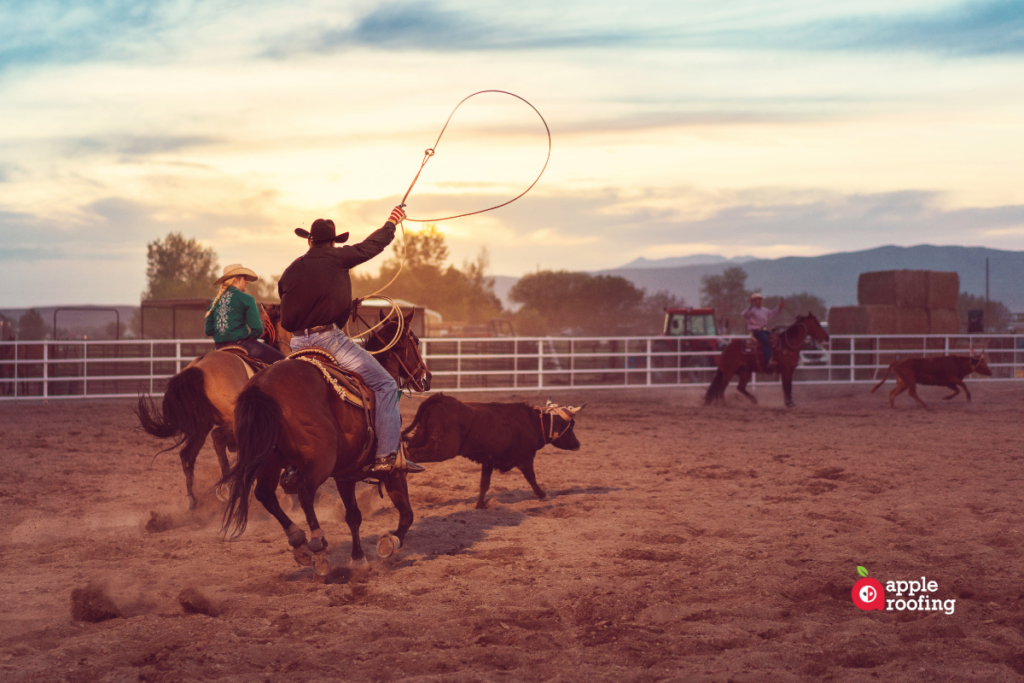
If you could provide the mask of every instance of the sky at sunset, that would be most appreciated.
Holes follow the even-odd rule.
[[[1024,2],[1004,0],[970,2],[774,0],[715,0],[619,3],[566,1],[334,2],[325,0],[168,2],[0,0],[0,306],[135,303],[145,286],[146,244],[175,230],[215,248],[222,265],[240,262],[264,275],[278,275],[306,246],[292,231],[328,216],[358,240],[381,225],[403,195],[453,107],[468,94],[489,88],[511,91],[531,102],[545,116],[554,140],[549,166],[537,186],[519,201],[490,213],[440,223],[456,266],[488,249],[492,274],[517,275],[536,269],[600,270],[633,261],[706,253],[769,258],[926,243],[1024,250]],[[548,144],[543,124],[531,108],[513,97],[491,94],[471,98],[459,109],[407,202],[411,218],[462,214],[506,201],[528,187],[544,164]]]

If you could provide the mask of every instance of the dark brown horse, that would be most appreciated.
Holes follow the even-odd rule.
[[[370,473],[375,451],[373,433],[362,408],[342,400],[318,366],[296,358],[277,362],[252,378],[239,397],[234,414],[239,456],[236,464],[222,481],[231,487],[223,528],[237,536],[243,532],[248,520],[250,492],[255,484],[255,498],[279,521],[299,564],[312,565],[320,576],[328,574],[327,542],[314,511],[314,494],[327,479],[333,477],[346,510],[346,521],[351,532],[353,562],[365,558],[358,533],[362,517],[355,498],[355,483],[369,478],[381,480],[400,515],[396,541],[401,544],[413,520],[405,471],[396,469],[389,473]],[[379,350],[378,360],[402,387],[424,392],[430,388],[430,374],[418,351],[418,341],[408,326],[413,312],[404,318],[386,323],[379,332],[367,339],[366,348],[372,353]],[[285,514],[275,494],[280,481],[286,493],[297,494],[312,536],[307,545],[306,533]],[[286,467],[297,476],[280,479]],[[397,335],[398,343],[386,348]]]
[[[140,396],[135,412],[144,430],[151,435],[163,439],[173,438],[174,442],[165,451],[181,446],[180,457],[186,482],[188,510],[196,509],[196,500],[193,489],[195,461],[207,437],[212,434],[214,447],[223,476],[230,470],[226,450],[236,450],[233,425],[235,402],[252,373],[238,356],[232,353],[214,350],[198,357],[179,373],[169,380],[163,398],[161,414],[157,412],[149,396]],[[260,304],[265,311],[263,339],[285,354],[289,353],[291,334],[280,326],[280,306],[275,304]]]
[[[746,391],[746,387],[754,372],[764,372],[757,362],[762,353],[760,348],[744,349],[745,340],[735,339],[728,344],[717,360],[718,369],[705,395],[705,405],[724,400],[724,392],[734,374],[739,378],[737,389],[753,403],[757,403],[756,397]],[[806,316],[797,316],[796,321],[778,335],[778,339],[773,349],[780,373],[787,407],[792,407],[792,378],[799,361],[800,350],[807,336],[811,336],[815,341],[826,342],[830,337],[811,312]]]

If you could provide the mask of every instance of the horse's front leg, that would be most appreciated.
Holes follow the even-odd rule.
[[[781,369],[781,377],[785,400],[785,405],[788,409],[794,407],[794,403],[792,399],[792,386],[793,368],[784,365]]]
[[[286,534],[296,560],[300,565],[307,566],[312,565],[312,556],[307,547],[307,539],[304,531],[295,524],[282,509],[276,495],[276,491],[281,470],[280,465],[268,466],[263,468],[258,476],[254,491],[255,497],[274,518],[280,523]]]
[[[399,513],[399,523],[394,535],[398,540],[397,547],[388,547],[383,543],[378,543],[378,552],[383,557],[387,557],[403,545],[406,534],[413,522],[414,516],[409,496],[406,474],[404,470],[394,471],[384,478],[385,487],[392,502]]]
[[[346,511],[346,522],[350,530],[352,538],[352,545],[351,558],[353,562],[363,561],[365,557],[360,540],[360,527],[362,518],[355,494],[355,481],[335,479],[335,481],[342,501]]]

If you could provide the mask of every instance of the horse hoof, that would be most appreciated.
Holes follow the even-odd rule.
[[[306,545],[306,537],[304,531],[299,529],[288,535],[288,543],[294,548]]]
[[[197,505],[195,497],[189,494],[186,499],[187,508],[189,511],[193,511],[196,509]]]
[[[380,537],[377,546],[378,555],[383,559],[389,558],[401,548],[401,541],[395,536],[389,533]]]
[[[315,537],[309,541],[308,546],[309,550],[315,554],[320,553],[325,551],[328,545],[326,539],[319,537]]]
[[[296,561],[300,566],[310,566],[314,563],[314,558],[305,544],[293,547],[293,554]]]
[[[230,487],[226,484],[222,484],[215,487],[214,491],[217,498],[220,502],[227,503],[230,499]]]
[[[326,576],[330,571],[330,564],[327,552],[319,552],[312,555],[312,562],[313,568],[316,574],[322,577]]]

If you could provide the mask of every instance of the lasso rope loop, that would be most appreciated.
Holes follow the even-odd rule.
[[[424,159],[419,170],[402,199],[401,205],[404,207],[407,199],[427,162],[434,154],[445,132],[455,113],[466,101],[475,96],[487,93],[494,93],[508,95],[519,99],[535,111],[545,128],[547,136],[548,146],[545,162],[539,174],[534,180],[523,192],[504,203],[481,210],[450,216],[438,218],[415,218],[407,217],[406,220],[421,223],[437,222],[479,214],[503,207],[519,199],[531,190],[537,183],[545,171],[550,159],[552,146],[551,133],[549,126],[543,116],[535,106],[523,97],[507,91],[491,89],[479,91],[466,97],[457,104],[446,121],[433,147],[426,150]]]
[[[436,153],[436,149],[455,113],[466,101],[473,97],[486,93],[495,93],[508,95],[516,98],[527,104],[539,117],[545,128],[548,146],[545,162],[538,175],[528,187],[518,195],[501,204],[477,211],[457,215],[438,218],[420,219],[407,217],[403,219],[421,223],[434,223],[479,214],[503,207],[519,199],[531,190],[539,181],[550,161],[552,145],[551,131],[544,117],[534,105],[524,98],[511,92],[500,90],[483,90],[471,94],[460,101],[452,111],[439,134],[434,146],[425,150],[423,160],[420,167],[402,199],[400,206],[404,208],[409,195],[419,178],[426,164]],[[390,300],[386,297],[377,296],[394,282],[404,268],[407,252],[407,239],[404,227],[404,221],[400,221],[398,225],[402,228],[403,249],[402,260],[398,270],[389,282],[365,298],[378,298]],[[371,331],[378,328],[384,321],[358,336],[364,336]],[[398,308],[392,300],[393,311]],[[402,314],[398,310],[399,320]]]

